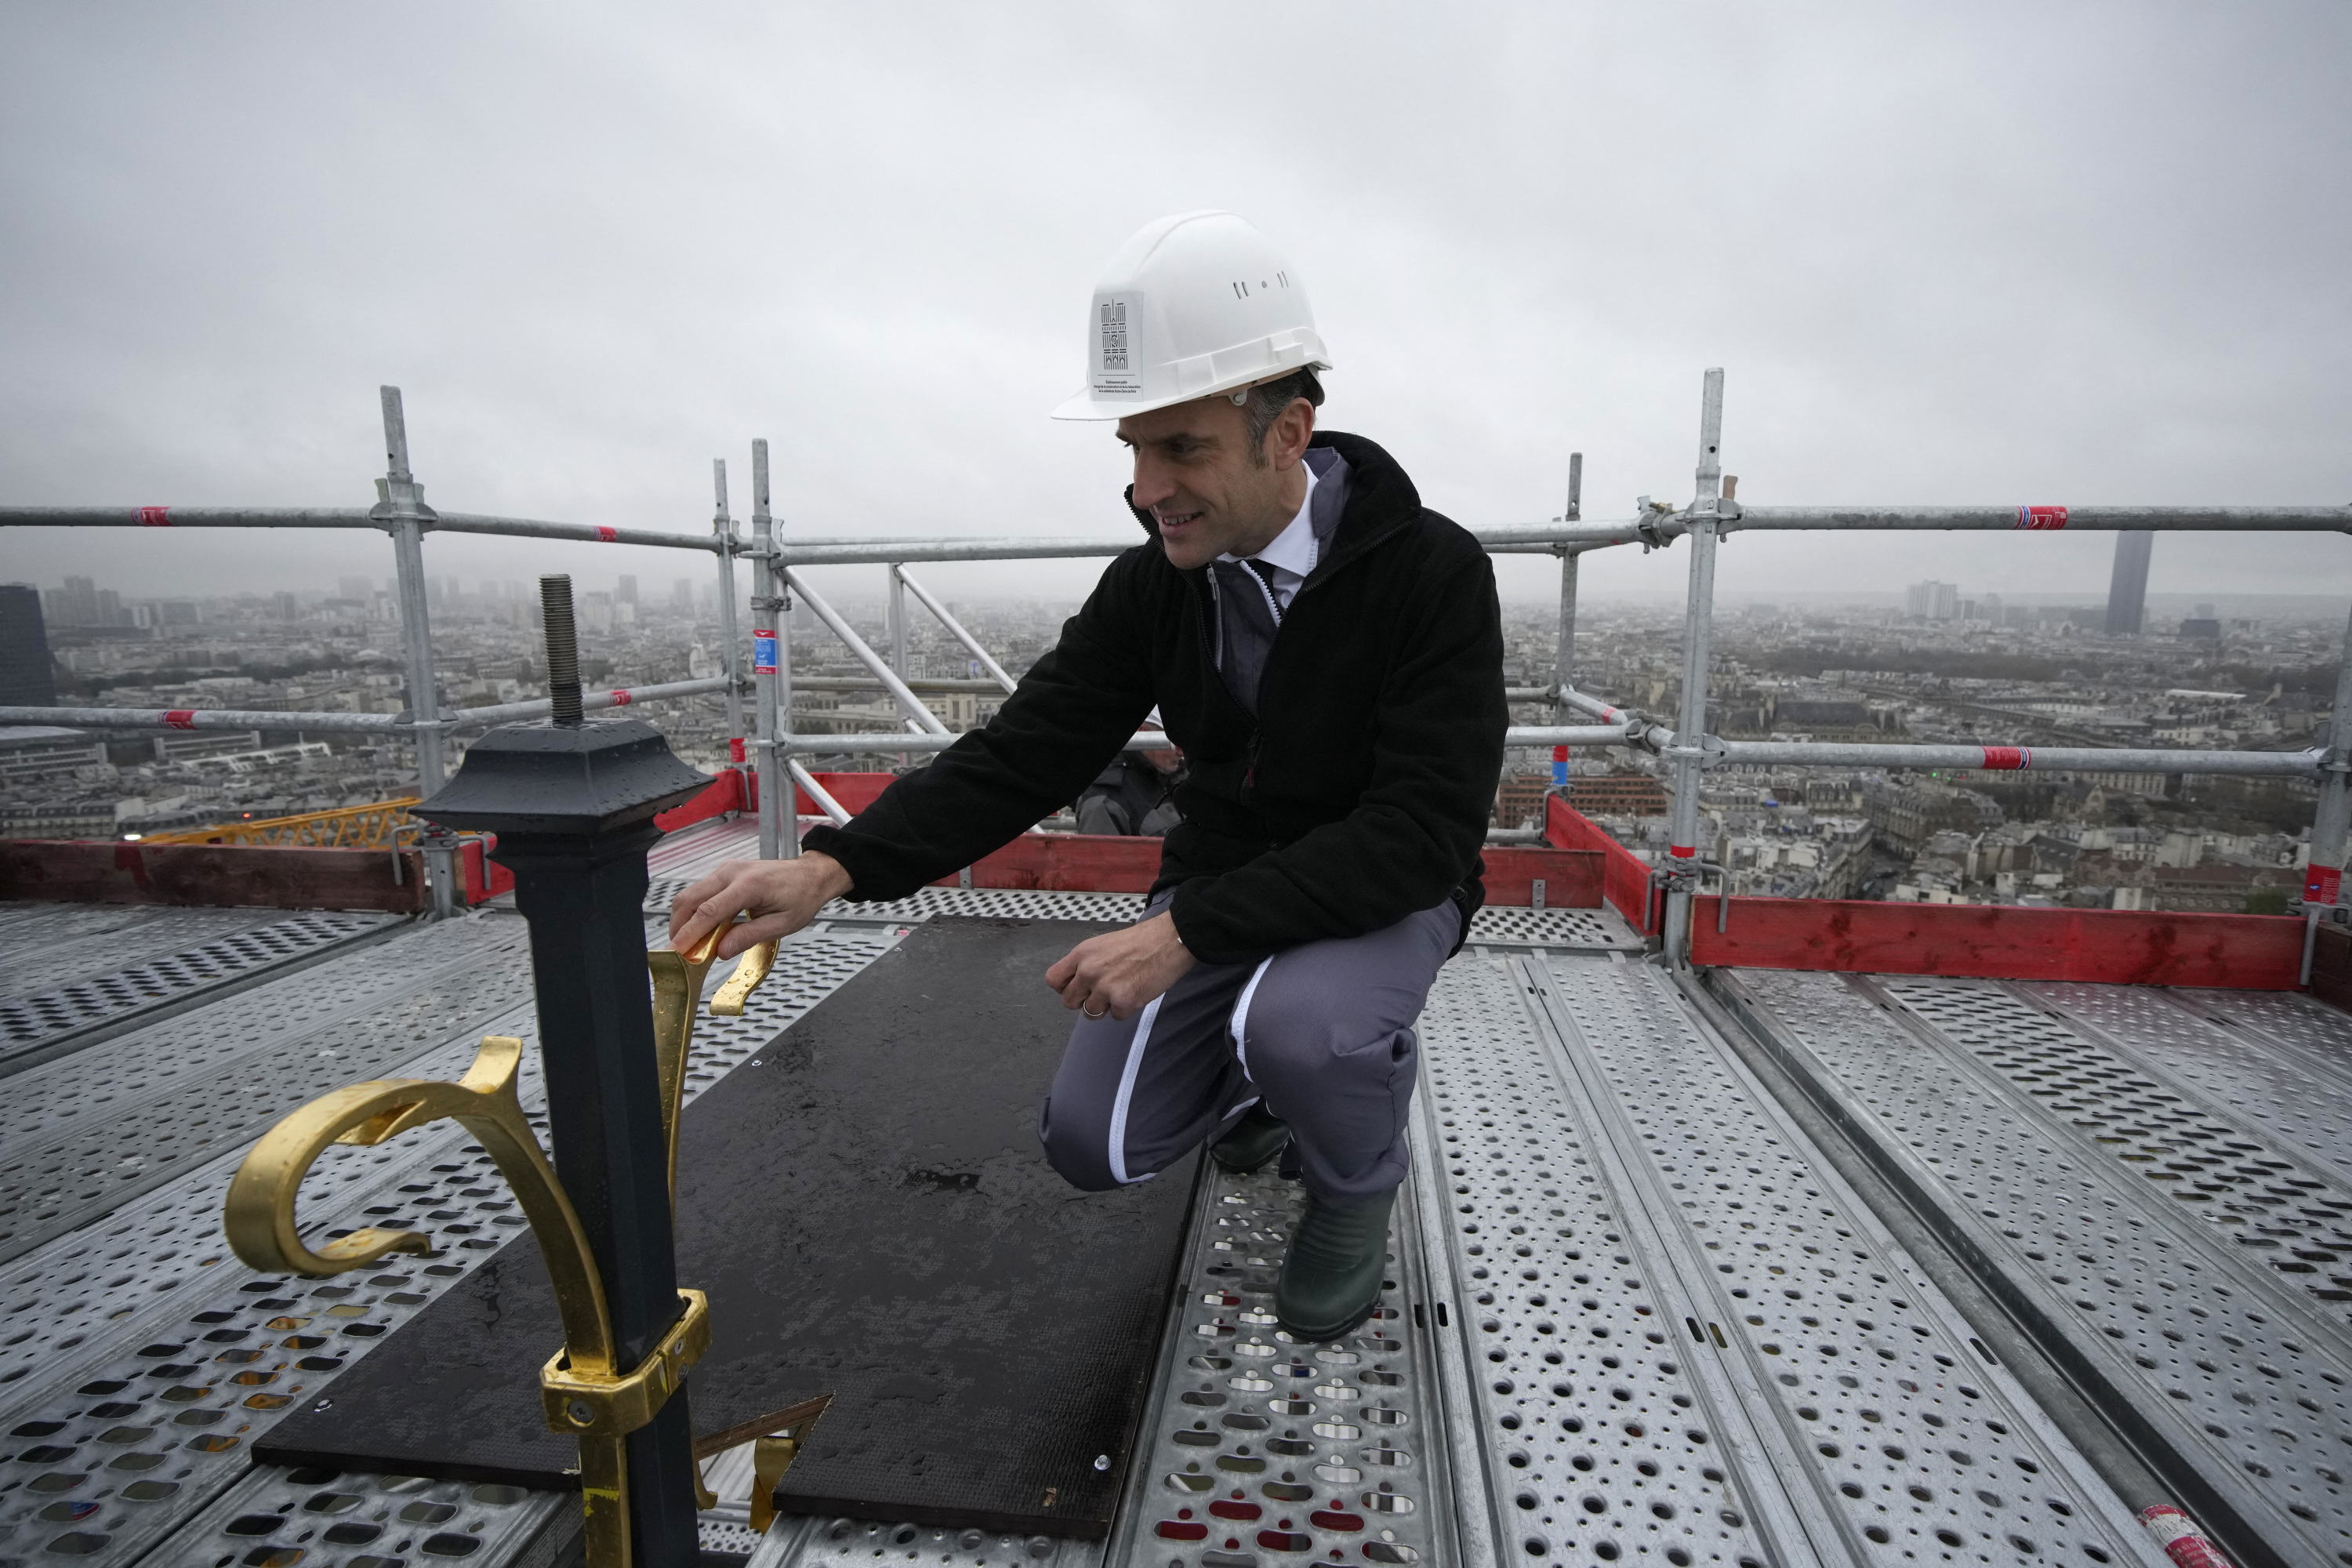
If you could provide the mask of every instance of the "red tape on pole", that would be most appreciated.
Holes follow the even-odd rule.
[[[172,526],[169,520],[169,508],[163,506],[142,506],[137,509],[138,521],[142,527],[165,527]]]
[[[1983,748],[1982,769],[1986,771],[2022,771],[2031,766],[2031,750],[2026,748],[1990,746]]]
[[[194,710],[167,710],[163,717],[163,723],[170,728],[183,730],[192,730],[195,728]]]
[[[1670,856],[1678,858],[1695,858],[1696,850],[1695,847],[1670,846],[1669,850]]]
[[[596,531],[600,541],[607,542],[617,542],[617,529],[608,526],[597,525]]]
[[[631,694],[626,689],[616,689],[611,693],[614,706],[627,706],[634,700]]]
[[[2142,1510],[2140,1519],[2162,1546],[2168,1556],[2180,1568],[2232,1568],[2229,1561],[2210,1543],[2192,1520],[2175,1506],[2158,1504]]]
[[[2022,531],[2061,531],[2067,527],[2069,514],[2068,509],[2062,505],[2021,505],[2018,510],[2018,521],[2015,527]]]

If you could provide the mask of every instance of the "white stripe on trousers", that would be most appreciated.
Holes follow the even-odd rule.
[[[1150,1179],[1156,1172],[1130,1178],[1125,1166],[1124,1145],[1129,1112],[1136,1079],[1162,998],[1155,997],[1144,1009],[1138,1021],[1113,1105],[1108,1133],[1108,1168],[1115,1181],[1125,1185]]]
[[[1243,990],[1231,1016],[1230,1028],[1237,1061],[1241,1065],[1245,1079],[1251,1081],[1245,1056],[1245,1034],[1248,1012],[1255,990],[1274,960],[1270,957],[1259,963]]]

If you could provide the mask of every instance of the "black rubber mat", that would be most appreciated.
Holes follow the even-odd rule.
[[[1115,1194],[1080,1194],[1045,1165],[1034,1121],[1071,1024],[1041,972],[1097,924],[942,919],[920,927],[689,1106],[682,1125],[679,1279],[709,1293],[715,1342],[688,1382],[694,1431],[712,1434],[819,1394],[833,1395],[782,1489],[792,1510],[1089,1538],[1106,1532],[1152,1366],[1194,1186],[1195,1161]],[[536,1243],[521,1237],[333,1382],[327,1407],[302,1410],[256,1445],[263,1460],[564,1488],[575,1447],[544,1428],[535,1378],[562,1335]]]

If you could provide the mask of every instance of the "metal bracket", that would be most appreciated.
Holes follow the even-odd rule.
[[[1711,734],[1702,734],[1696,746],[1680,744],[1657,749],[1657,754],[1668,760],[1693,759],[1703,772],[1724,763],[1727,754],[1725,744],[1721,738]]]
[[[1720,864],[1690,858],[1671,860],[1664,865],[1653,868],[1651,880],[1671,893],[1678,891],[1696,894],[1704,872],[1716,873],[1718,883],[1717,932],[1722,935],[1727,929],[1730,868]]]
[[[572,1371],[567,1351],[558,1351],[541,1371],[542,1401],[550,1429],[589,1438],[618,1439],[649,1423],[709,1347],[710,1332],[707,1298],[699,1289],[679,1289],[684,1309],[679,1318],[644,1361],[625,1375]]]
[[[788,611],[793,607],[789,595],[755,595],[749,600],[750,607],[755,611]]]

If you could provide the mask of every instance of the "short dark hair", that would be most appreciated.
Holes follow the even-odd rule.
[[[1318,408],[1326,397],[1313,367],[1302,368],[1252,388],[1243,409],[1247,444],[1253,463],[1262,468],[1266,463],[1262,442],[1273,424],[1293,401],[1303,398]]]

